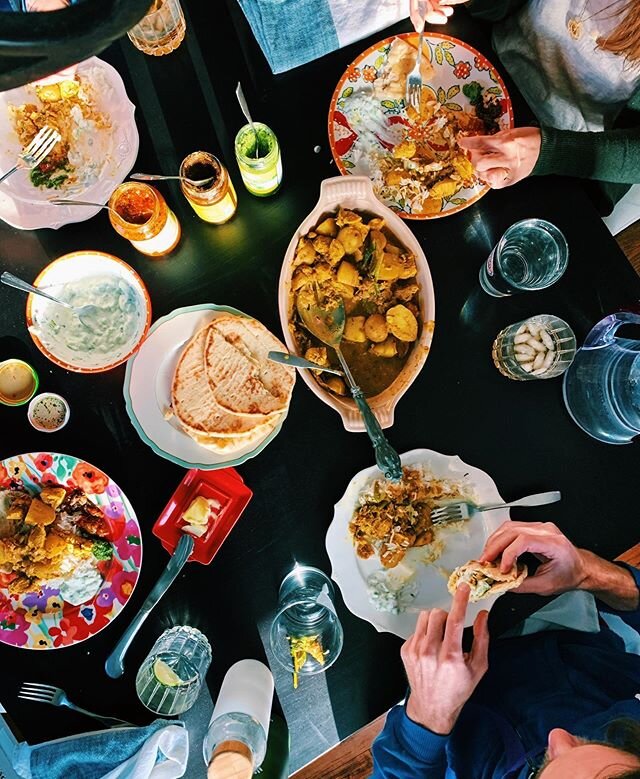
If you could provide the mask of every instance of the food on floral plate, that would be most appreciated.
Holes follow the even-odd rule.
[[[141,559],[140,530],[131,506],[116,484],[97,468],[68,455],[33,452],[0,461],[0,620],[4,628],[0,631],[0,641],[25,648],[53,648],[77,643],[95,634],[115,618],[130,596],[138,578]]]
[[[33,341],[48,359],[65,369],[83,373],[108,371],[126,360],[140,347],[151,322],[151,305],[149,295],[141,278],[130,266],[113,256],[95,251],[74,252],[59,258],[45,267],[33,284],[75,307],[93,305],[97,307],[95,314],[80,320],[75,312],[31,293],[27,300],[27,325]]]
[[[294,235],[287,250],[281,271],[279,293],[280,320],[289,351],[314,362],[328,366],[339,366],[335,353],[315,339],[301,324],[297,310],[299,299],[319,293],[343,298],[347,316],[341,348],[357,382],[369,399],[369,403],[383,429],[392,425],[395,406],[424,365],[430,346],[434,327],[435,305],[432,280],[424,253],[408,227],[374,196],[370,180],[363,177],[336,178],[323,181],[319,202]],[[339,412],[348,431],[364,431],[362,418],[342,379],[327,373],[304,370],[302,378],[315,394]]]
[[[95,56],[62,72],[33,83],[0,93],[0,171],[7,171],[14,163],[19,153],[45,123],[61,132],[62,138],[42,164],[34,169],[19,171],[6,182],[0,197],[0,218],[17,227],[25,229],[53,227],[89,218],[98,212],[99,208],[59,207],[47,202],[54,197],[76,198],[98,203],[105,203],[116,186],[123,181],[136,159],[138,148],[138,134],[134,119],[134,107],[127,97],[122,79],[112,66]]]
[[[363,53],[349,66],[336,87],[329,112],[329,135],[333,156],[341,173],[369,177],[379,198],[404,218],[426,219],[451,214],[474,203],[490,189],[478,180],[468,159],[457,143],[458,134],[490,134],[514,126],[511,103],[502,79],[484,56],[466,44],[449,36],[427,33],[423,45],[423,89],[419,111],[405,102],[407,76],[415,63],[418,35],[407,33],[380,42]]]
[[[503,594],[508,591],[519,587],[527,576],[527,570],[525,566],[514,563],[510,570],[503,574],[500,569],[500,561],[490,562],[482,562],[475,560],[471,560],[453,571],[448,582],[448,590],[453,595],[461,583],[466,583],[470,589],[470,602],[476,602],[482,599]]]
[[[295,370],[289,366],[277,366],[265,357],[269,350],[283,351],[283,344],[260,323],[235,309],[213,304],[204,304],[179,309],[155,322],[140,350],[128,364],[125,378],[124,391],[129,416],[140,436],[158,454],[187,468],[214,469],[239,464],[256,455],[277,435],[287,414],[295,379]]]
[[[430,509],[447,501],[502,502],[493,480],[484,471],[466,464],[459,458],[420,448],[401,455],[405,478],[398,485],[385,482],[378,468],[372,467],[359,472],[350,482],[344,495],[336,505],[333,520],[327,533],[326,546],[332,565],[332,578],[339,585],[346,605],[352,613],[368,621],[379,631],[388,631],[406,639],[414,631],[418,613],[422,610],[436,607],[449,610],[451,597],[447,588],[449,578],[454,569],[471,559],[479,557],[487,538],[510,516],[507,508],[472,517],[469,521],[431,526]],[[467,624],[471,624],[480,607],[472,604],[467,613]]]

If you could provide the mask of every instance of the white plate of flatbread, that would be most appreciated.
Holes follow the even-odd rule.
[[[185,467],[207,470],[238,465],[259,453],[277,435],[287,414],[295,379],[294,369],[267,361],[268,350],[285,351],[283,344],[258,321],[233,308],[211,304],[201,304],[177,309],[154,323],[142,347],[127,365],[124,393],[128,414],[139,435],[157,454]]]

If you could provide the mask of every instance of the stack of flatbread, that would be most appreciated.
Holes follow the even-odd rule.
[[[230,454],[250,446],[257,446],[280,424],[287,411],[295,381],[295,369],[269,361],[267,355],[270,350],[286,351],[286,347],[259,322],[253,319],[228,314],[217,318],[194,335],[185,348],[175,370],[171,393],[173,413],[184,431],[199,444],[222,454]]]

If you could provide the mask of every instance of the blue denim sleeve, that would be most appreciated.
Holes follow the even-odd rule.
[[[639,599],[639,606],[636,610],[630,611],[623,611],[614,609],[598,600],[598,607],[601,612],[609,613],[617,616],[636,631],[640,633],[640,597]],[[626,569],[631,573],[640,592],[640,569],[634,567],[626,563],[617,562],[615,564]]]
[[[383,730],[373,744],[372,749],[374,769],[370,779],[446,779],[455,779],[454,775],[447,771],[446,747],[449,737],[436,734],[412,721],[406,714],[404,706],[396,706],[389,713]]]

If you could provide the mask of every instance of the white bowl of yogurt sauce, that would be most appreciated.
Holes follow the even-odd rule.
[[[26,314],[28,329],[35,344],[52,362],[68,370],[84,373],[100,372],[110,370],[125,361],[135,353],[146,336],[151,320],[151,305],[148,292],[141,278],[128,264],[109,254],[87,250],[65,255],[49,264],[34,281],[34,286],[41,288],[75,307],[94,304],[98,309],[95,319],[95,327],[88,327],[82,323],[75,312],[33,294],[28,295]]]

